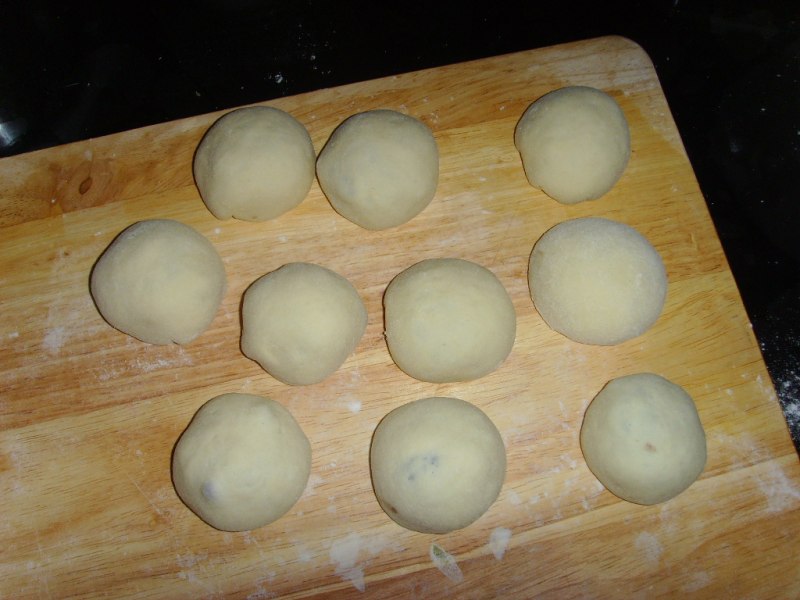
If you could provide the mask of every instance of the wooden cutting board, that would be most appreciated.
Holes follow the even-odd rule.
[[[219,222],[204,208],[191,178],[192,151],[220,112],[0,160],[1,393],[0,474],[0,597],[270,598],[279,596],[408,597],[793,597],[800,595],[797,536],[800,526],[800,466],[737,289],[652,65],[642,48],[623,38],[607,37],[349,85],[268,102],[292,113],[307,126],[318,151],[338,123],[353,113],[381,106],[416,116],[432,127],[441,152],[441,179],[433,204],[408,224],[383,232],[364,231],[333,212],[316,184],[302,205],[269,223]],[[308,488],[289,514],[272,524],[247,533],[221,533],[204,524],[180,502],[170,481],[170,450],[196,410],[207,400],[224,392],[248,392],[272,397],[291,409],[312,442],[313,464]],[[508,473],[501,495],[487,513],[470,527],[444,535],[425,535],[401,529],[380,510],[370,486],[368,452],[371,434],[383,415],[403,403],[431,395],[455,396],[477,404],[495,421],[507,445]],[[605,216],[634,226],[651,240],[665,260],[670,283],[664,314],[646,335],[614,347],[581,346],[548,329],[531,304],[526,279],[528,256],[537,237],[560,220],[587,215]],[[444,256],[466,258],[490,268],[507,287],[518,315],[517,343],[499,370],[475,382],[438,385],[415,381],[393,366],[382,336],[381,295],[392,276],[421,259]],[[126,226],[144,218],[173,218],[193,226],[213,242],[228,269],[228,290],[211,328],[188,346],[150,346],[123,335],[102,321],[87,290],[90,268],[109,242]],[[585,465],[579,445],[580,422],[587,404],[609,379],[638,371],[654,371],[682,385],[694,398],[707,434],[708,464],[700,479],[676,499],[650,508],[627,503],[605,491]],[[319,385],[292,387],[279,383],[239,352],[239,302],[244,289],[257,277],[290,261],[313,261],[338,271],[357,286],[369,311],[369,326],[357,350],[334,376]],[[571,84],[592,85],[616,97],[631,123],[633,157],[622,179],[605,198],[572,206],[561,205],[528,186],[513,141],[514,125],[530,102],[552,89]],[[438,569],[430,557],[433,543],[452,555],[458,569]]]

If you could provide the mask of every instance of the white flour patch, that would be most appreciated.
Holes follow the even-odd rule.
[[[135,369],[143,373],[148,373],[156,370],[180,366],[193,365],[193,358],[179,345],[175,344],[168,346],[164,346],[162,351],[170,355],[169,356],[156,358],[152,360],[147,360],[137,356],[130,364],[130,369]]]
[[[367,538],[353,532],[345,537],[334,541],[331,545],[329,553],[330,562],[334,565],[336,574],[346,581],[350,581],[356,589],[362,592],[367,588],[364,579],[364,570],[373,558],[385,549],[399,550],[400,548],[386,536],[378,536]],[[363,560],[358,559],[363,555]]]
[[[247,600],[258,600],[276,598],[277,594],[266,589],[265,585],[270,584],[274,580],[275,574],[273,571],[268,572],[266,577],[259,579],[256,583],[255,591],[246,596]]]
[[[759,488],[766,498],[767,502],[767,512],[772,513],[782,512],[793,507],[800,499],[800,491],[786,476],[782,469],[776,466],[773,469],[763,475],[756,476]]]
[[[791,429],[797,429],[800,425],[800,398],[797,398],[783,404],[785,417]]]
[[[46,332],[42,344],[42,346],[48,354],[53,355],[59,354],[61,349],[68,338],[68,335],[64,326],[51,327]]]
[[[489,547],[495,557],[498,561],[502,559],[504,555],[511,537],[512,533],[510,529],[502,527],[498,527],[491,532],[489,540]]]
[[[294,546],[298,556],[298,560],[304,563],[308,563],[312,561],[314,557],[314,553],[310,550],[303,544],[299,543],[295,543]]]
[[[714,434],[714,438],[718,443],[722,452],[731,457],[732,461],[735,466],[749,465],[771,460],[773,457],[770,451],[745,434],[741,434],[733,436],[718,432]]]
[[[517,506],[521,504],[522,502],[522,498],[521,500],[520,496],[513,490],[509,492],[508,496],[509,502],[513,505]]]
[[[176,563],[182,570],[178,572],[177,576],[186,581],[203,586],[208,590],[213,589],[213,586],[201,580],[194,571],[194,567],[196,567],[208,558],[207,554],[196,555],[190,552],[183,555],[177,554]]]
[[[794,370],[785,373],[783,379],[776,381],[776,385],[779,397],[787,424],[792,432],[796,432],[800,431],[800,371]]]
[[[316,474],[311,474],[308,479],[306,487],[303,496],[309,496],[313,495],[317,486],[325,481],[322,477]]]
[[[765,382],[760,374],[756,376],[756,382],[760,390],[765,396],[771,400],[777,400],[776,394],[771,382]]]
[[[447,578],[455,583],[459,583],[463,581],[464,577],[454,557],[437,544],[431,544],[429,554],[431,559],[434,564]]]
[[[16,339],[19,337],[19,332],[17,331],[15,331],[8,334],[7,335],[7,339],[11,340]]]
[[[698,591],[708,586],[712,581],[711,575],[704,571],[700,571],[692,575],[688,583],[687,583],[682,587],[682,591],[689,593]]]
[[[41,346],[50,356],[59,354],[70,338],[75,334],[85,337],[92,337],[98,329],[107,326],[101,319],[93,319],[97,314],[91,296],[87,292],[85,295],[74,298],[59,295],[48,307],[44,334]],[[56,260],[56,264],[52,269],[57,270],[57,266],[67,259]],[[59,285],[58,281],[53,281],[54,274],[51,279],[52,285]],[[62,265],[65,270],[67,265]],[[69,286],[66,282],[63,286]]]
[[[263,587],[263,585],[259,585],[254,592],[251,593],[246,596],[246,600],[266,600],[275,598],[279,597],[273,592],[270,592]]]
[[[182,555],[178,554],[176,559],[176,563],[179,567],[186,568],[190,568],[194,566],[200,562],[205,560],[208,558],[208,554],[196,555],[190,552],[186,554]]]
[[[657,566],[663,552],[663,548],[657,537],[647,532],[642,532],[637,537],[635,541],[635,546],[638,551],[643,554],[645,559],[653,566]]]
[[[576,469],[578,463],[575,459],[566,454],[562,454],[559,459],[563,462],[572,470]]]

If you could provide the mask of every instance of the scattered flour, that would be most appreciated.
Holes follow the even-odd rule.
[[[309,477],[307,483],[305,490],[303,494],[304,497],[313,495],[317,486],[321,484],[325,481],[321,476],[312,473]]]
[[[688,593],[696,592],[704,588],[710,584],[712,580],[711,576],[706,571],[701,571],[693,574],[689,582],[683,586],[682,591]]]
[[[46,352],[51,355],[59,354],[61,349],[68,337],[68,335],[64,326],[55,326],[57,327],[52,327],[46,331],[42,345]]]
[[[335,540],[331,545],[329,553],[330,562],[334,565],[336,574],[346,581],[350,581],[356,589],[362,592],[366,589],[364,577],[364,570],[371,560],[385,549],[400,550],[396,543],[384,536],[378,536],[366,538],[352,531],[346,537]],[[365,555],[364,560],[359,561],[360,555]]]
[[[510,503],[516,506],[521,504],[522,500],[519,495],[515,491],[511,490],[508,494],[508,498]]]
[[[512,533],[510,529],[502,527],[498,527],[491,532],[489,540],[489,547],[497,560],[501,560],[504,555],[511,537]]]
[[[766,474],[757,477],[758,487],[767,499],[767,512],[772,513],[782,512],[792,507],[800,501],[800,490],[788,479],[783,471],[780,467],[776,466]]]
[[[431,544],[429,554],[431,559],[434,564],[447,578],[455,583],[459,583],[463,581],[464,577],[454,557],[436,544]]]
[[[363,538],[356,533],[352,533],[343,539],[335,540],[332,544],[329,553],[331,563],[335,565],[335,573],[345,580],[349,580],[355,588],[362,592],[365,590],[364,571],[364,567],[363,563],[358,563],[358,556],[361,550]]]
[[[192,365],[193,361],[192,356],[186,352],[182,346],[175,344],[161,347],[157,350],[164,352],[168,356],[148,360],[141,357],[136,357],[130,364],[130,369],[135,369],[143,373],[148,373],[160,369],[181,366]]]
[[[657,566],[663,552],[663,548],[657,537],[650,533],[646,532],[642,532],[637,537],[635,541],[636,549],[644,555],[644,557],[651,566]]]
[[[793,371],[785,373],[783,381],[776,382],[777,391],[786,421],[798,447],[800,447],[800,371]]]

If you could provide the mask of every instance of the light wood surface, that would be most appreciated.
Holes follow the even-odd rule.
[[[275,597],[621,597],[799,597],[800,466],[746,314],[651,62],[639,46],[623,38],[609,37],[460,64],[271,101],[306,124],[318,152],[338,122],[356,112],[381,106],[417,116],[432,128],[441,150],[441,176],[436,198],[424,212],[404,226],[381,232],[364,231],[333,212],[316,184],[300,207],[268,223],[219,222],[204,207],[192,182],[191,156],[203,132],[221,112],[0,160],[0,305],[0,498],[0,597],[270,598]],[[203,402],[223,392],[250,392],[275,398],[292,411],[311,440],[313,460],[310,484],[290,513],[269,526],[246,533],[221,533],[204,524],[179,501],[170,480],[170,453],[180,433]],[[456,396],[480,406],[495,421],[507,445],[508,473],[499,498],[484,516],[466,529],[441,536],[402,530],[379,509],[369,482],[368,451],[372,430],[386,413],[405,402],[432,395]],[[527,261],[533,244],[545,230],[566,218],[600,215],[630,224],[650,239],[663,256],[670,281],[664,314],[646,335],[614,347],[592,347],[571,342],[548,328],[535,311],[526,288]],[[414,381],[393,366],[382,336],[381,294],[393,276],[420,259],[447,256],[473,260],[492,270],[509,290],[519,319],[515,348],[499,370],[475,382],[437,385]],[[117,233],[136,220],[155,217],[182,220],[208,237],[224,258],[229,290],[210,329],[188,346],[150,346],[121,334],[102,321],[87,290],[91,265]],[[578,441],[582,415],[590,400],[610,378],[639,371],[657,372],[683,386],[694,397],[708,438],[708,463],[700,479],[683,494],[662,505],[643,507],[621,501],[602,488],[584,463]],[[312,261],[334,269],[358,287],[370,314],[367,331],[356,351],[336,374],[317,386],[293,387],[279,383],[239,352],[239,307],[242,292],[255,278],[290,261]],[[593,85],[615,96],[630,121],[633,154],[619,184],[602,200],[563,207],[527,185],[513,141],[514,125],[529,103],[548,91],[569,84]],[[429,553],[434,542],[454,557],[464,580],[437,570]]]

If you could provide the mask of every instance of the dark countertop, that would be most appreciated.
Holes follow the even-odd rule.
[[[370,2],[339,3],[302,0],[280,4],[253,0],[198,0],[190,11],[177,3],[146,4],[125,10],[112,3],[66,3],[10,0],[0,6],[0,156],[12,155],[179,118],[366,79],[610,34],[625,35],[640,44],[651,56],[724,247],[797,446],[800,447],[800,109],[800,9],[795,0],[763,2],[597,2],[529,3],[519,8],[504,4],[485,9],[454,2],[389,4]]]

